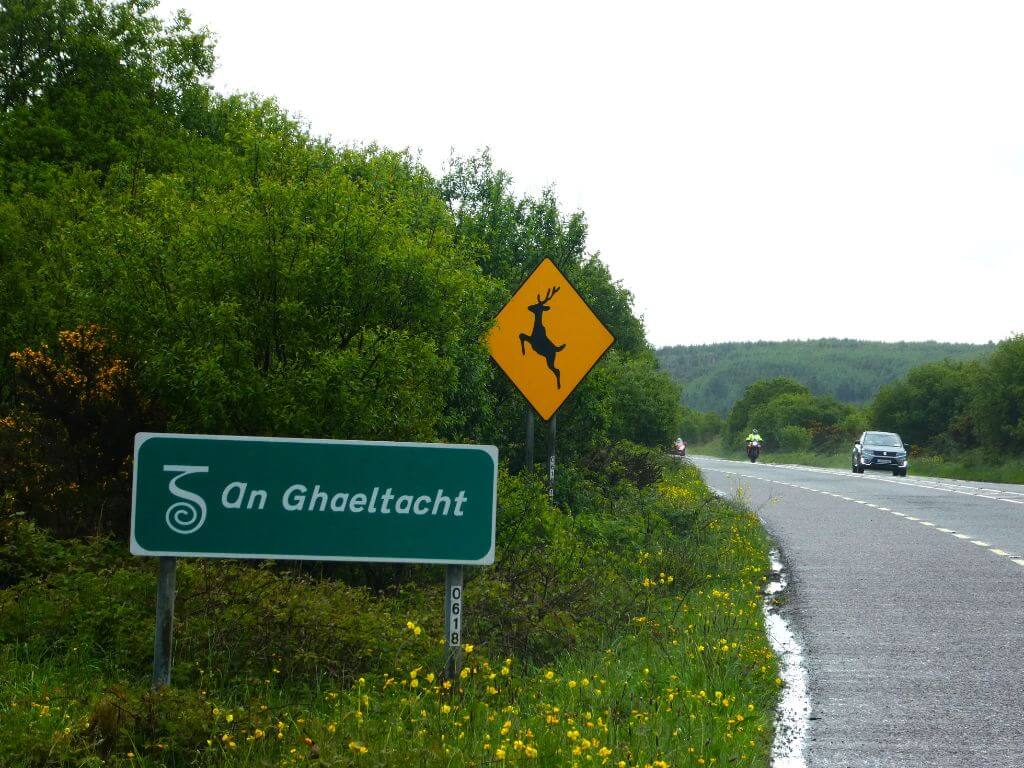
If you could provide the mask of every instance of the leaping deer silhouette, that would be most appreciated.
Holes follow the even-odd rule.
[[[548,338],[546,329],[543,324],[543,313],[550,310],[548,303],[559,290],[557,286],[548,290],[543,300],[537,294],[537,303],[529,306],[528,310],[534,314],[534,324],[530,334],[522,333],[519,336],[522,354],[525,355],[525,343],[529,342],[534,352],[545,358],[549,369],[553,372],[556,378],[557,389],[560,389],[560,371],[555,365],[555,358],[557,353],[565,349],[566,344],[556,345]]]

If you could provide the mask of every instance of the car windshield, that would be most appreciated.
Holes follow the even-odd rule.
[[[902,443],[897,435],[890,433],[874,433],[870,432],[865,434],[863,442],[866,444],[890,447],[901,447]]]

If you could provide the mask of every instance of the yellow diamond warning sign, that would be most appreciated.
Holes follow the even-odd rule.
[[[550,259],[545,259],[526,280],[498,315],[488,341],[492,357],[542,418],[548,421],[613,343],[614,337]]]

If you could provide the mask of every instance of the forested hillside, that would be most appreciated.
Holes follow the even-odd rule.
[[[656,352],[662,367],[684,386],[684,403],[695,410],[716,412],[724,416],[749,384],[759,380],[782,376],[793,378],[817,395],[829,395],[847,403],[865,403],[872,399],[880,387],[903,376],[913,367],[946,359],[971,360],[980,358],[993,350],[994,346],[932,342],[904,342],[890,343],[844,339],[822,339],[818,340],[774,342],[742,342],[661,348]]]

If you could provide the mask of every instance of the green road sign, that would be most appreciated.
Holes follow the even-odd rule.
[[[140,433],[136,436],[131,527],[132,554],[159,556],[411,562],[481,565],[494,563],[497,468],[497,449],[492,446],[428,444]]]

